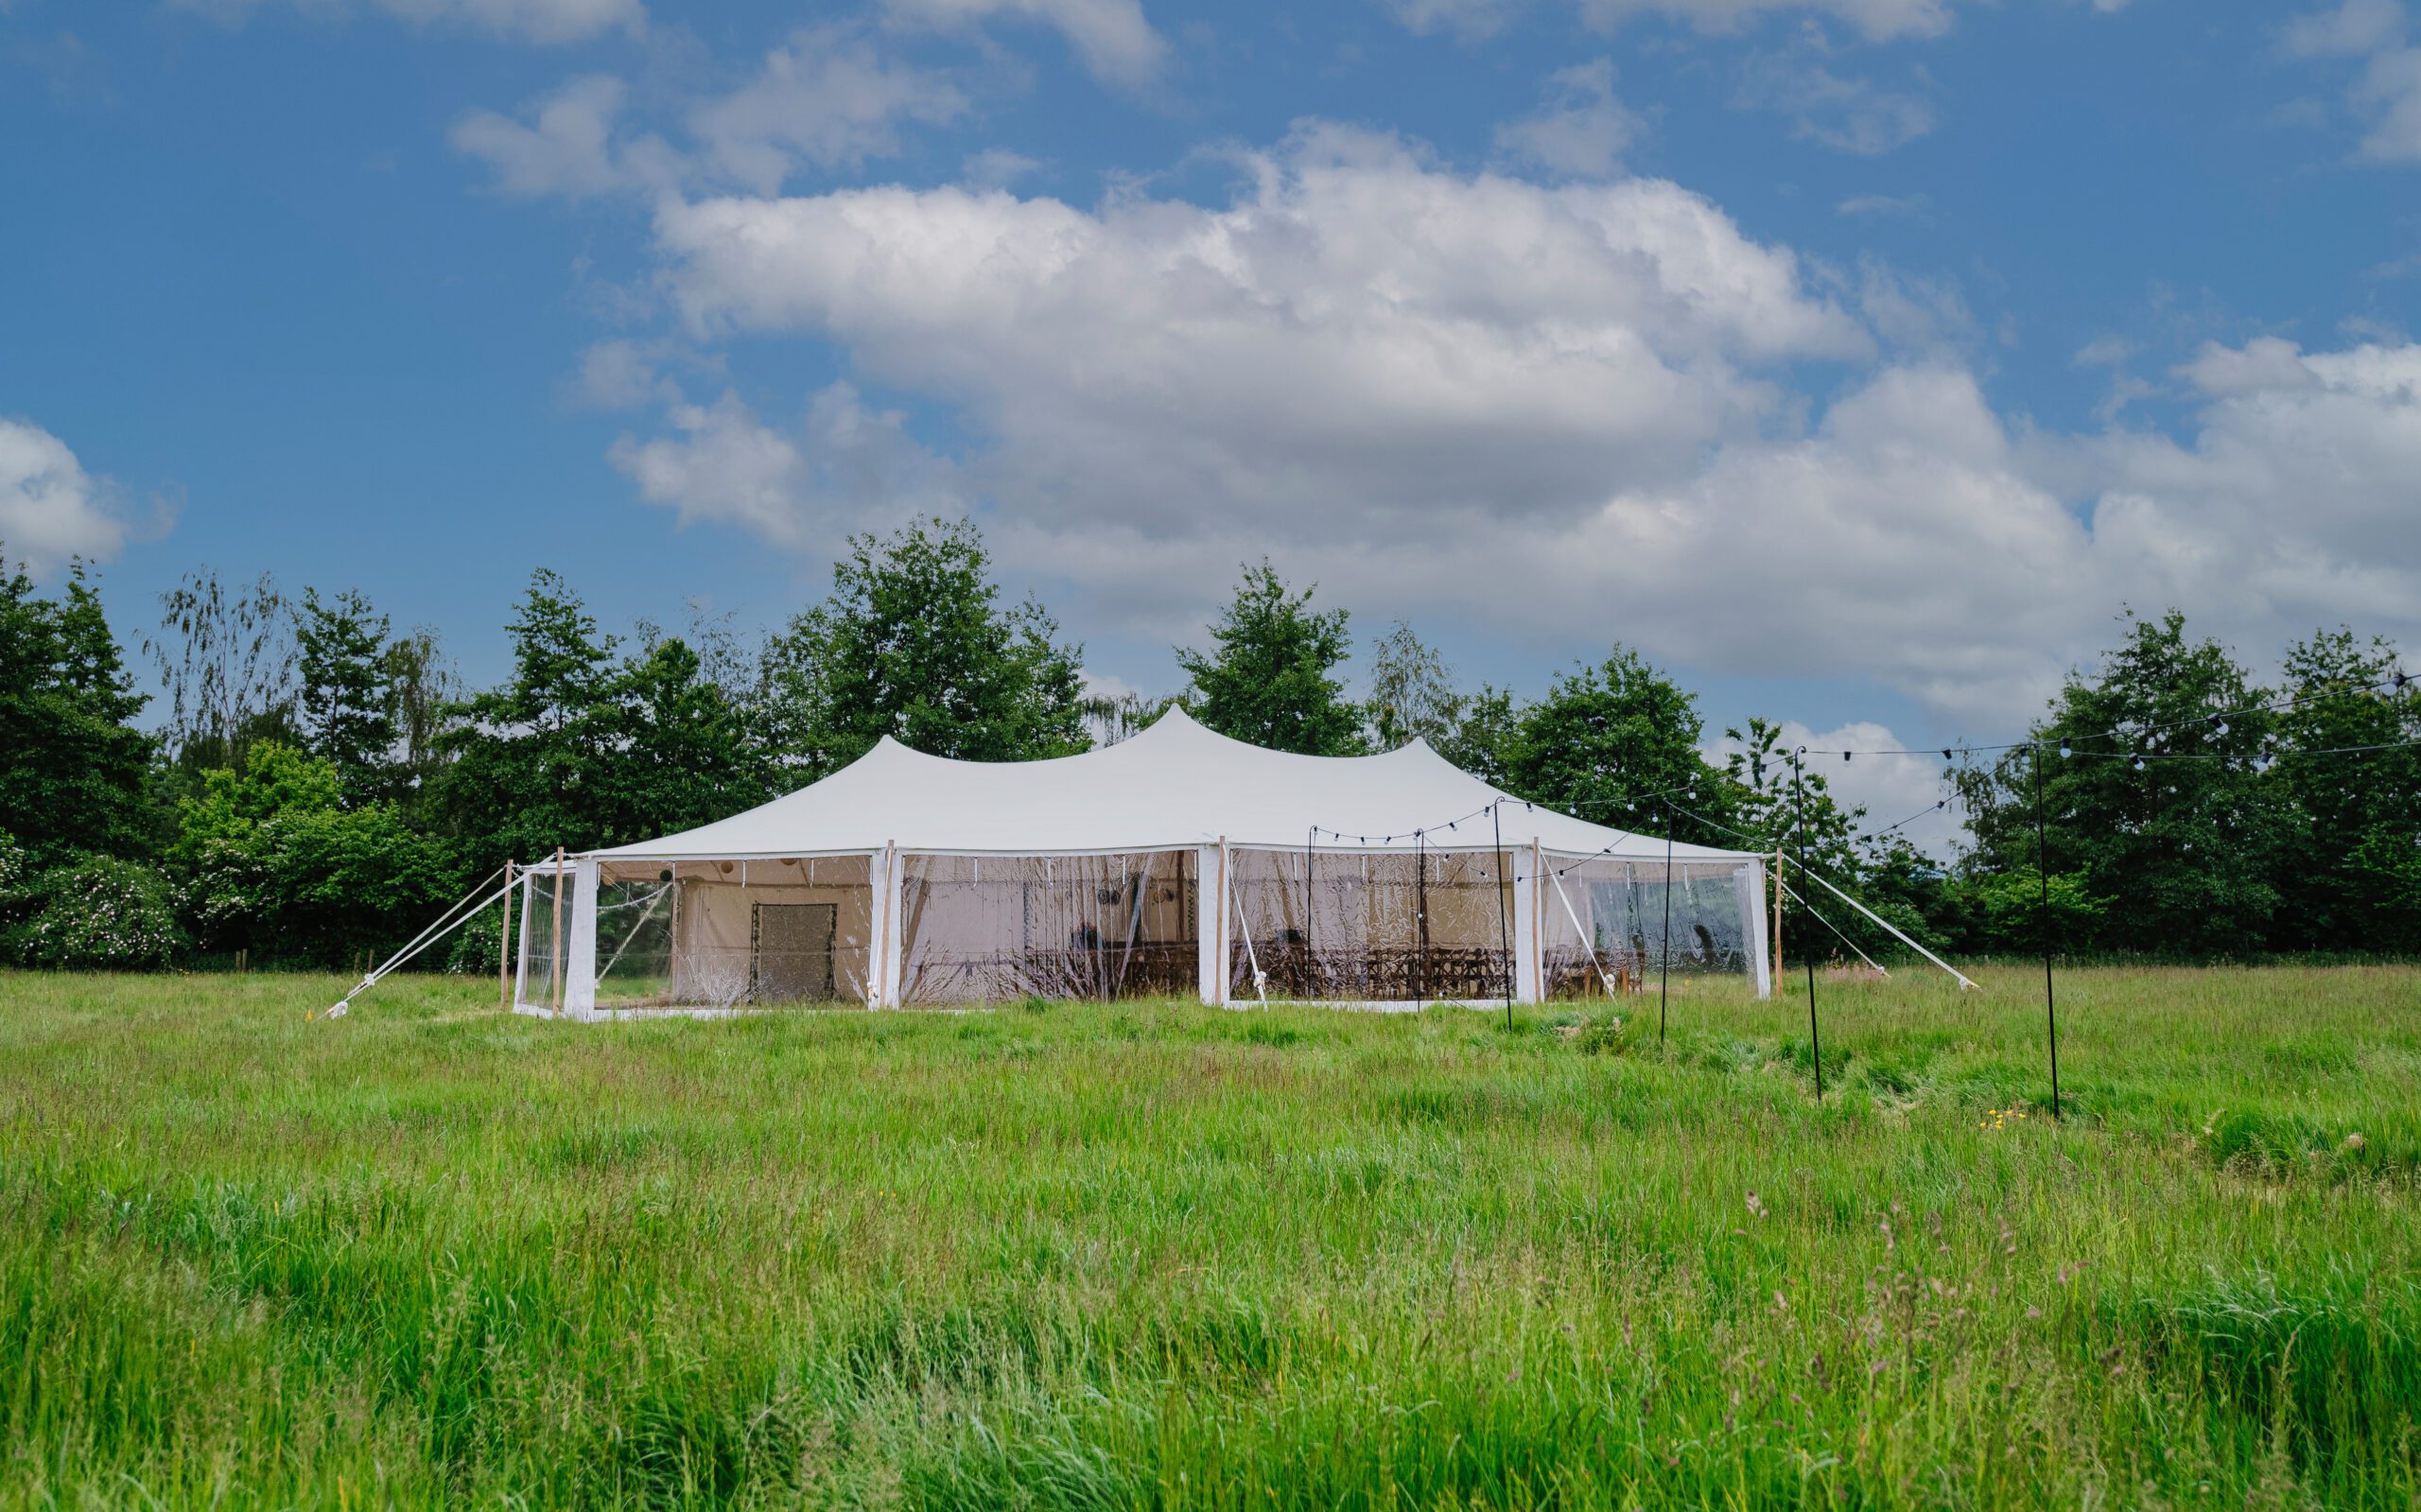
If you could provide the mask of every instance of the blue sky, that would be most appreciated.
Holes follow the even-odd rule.
[[[821,596],[839,538],[933,509],[983,519],[1011,583],[1041,594],[1109,683],[1157,691],[1245,557],[1265,555],[1376,630],[1401,616],[1445,648],[1459,673],[1537,690],[1554,669],[1626,639],[1682,675],[1718,723],[1758,712],[1875,742],[2004,738],[2127,605],[2178,606],[2256,662],[2322,622],[2412,639],[2421,626],[2421,22],[2395,0],[2278,6],[2152,0],[1350,0],[1303,11],[1151,0],[878,0],[830,7],[648,0],[0,1],[0,540],[51,580],[72,551],[96,559],[121,632],[139,634],[158,592],[193,565],[367,592],[401,623],[433,626],[471,679],[500,670],[505,608],[536,565],[565,571],[609,625],[686,619],[694,601],[753,632]],[[1877,762],[1850,784],[1878,812],[1928,800],[1930,768]]]

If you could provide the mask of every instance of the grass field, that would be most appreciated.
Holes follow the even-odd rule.
[[[1369,1015],[1149,1004],[577,1027],[496,1016],[493,984],[395,979],[335,1024],[303,1017],[341,990],[333,979],[0,976],[0,1506],[753,1505],[1129,1507],[2414,1506],[2421,1471],[2421,970],[2074,971],[2061,981],[2065,1126],[2046,1117],[2040,979],[2013,966],[1963,999],[1925,980],[1822,986],[1828,1101],[1813,1101],[1801,997],[1762,1005],[1699,986],[1679,997],[1661,1050],[1652,996],[1624,1015]]]

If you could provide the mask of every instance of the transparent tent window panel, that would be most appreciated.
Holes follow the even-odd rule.
[[[1268,996],[1292,999],[1355,1001],[1472,1000],[1505,997],[1511,982],[1514,954],[1509,947],[1513,909],[1506,858],[1497,852],[1347,854],[1239,850],[1229,854],[1233,899],[1228,970],[1230,998],[1247,1001],[1257,995],[1253,967],[1265,974]]]
[[[1742,889],[1743,869],[1736,863],[1676,863],[1668,874],[1663,861],[1548,857],[1541,882],[1541,968],[1548,999],[1592,997],[1642,986],[1667,968],[1674,976],[1746,976],[1753,970],[1750,956],[1752,926],[1746,910],[1753,904]]]
[[[916,855],[901,858],[901,1002],[913,1005],[998,1001],[1029,997],[1102,999],[1193,995],[1198,990],[1198,888],[1193,851],[1158,851],[1123,854],[1023,857]]]
[[[572,874],[532,870],[525,874],[521,895],[521,918],[517,996],[520,1002],[549,1009],[558,1000],[566,961],[563,947],[571,930],[574,888]]]
[[[867,857],[841,857],[605,863],[601,867],[597,914],[597,1004],[601,1009],[862,1005],[867,1000],[879,910]]]

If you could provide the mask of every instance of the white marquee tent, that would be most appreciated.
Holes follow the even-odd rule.
[[[1419,742],[1385,755],[1334,759],[1272,752],[1218,736],[1175,709],[1132,739],[1071,757],[1009,764],[926,756],[888,739],[834,775],[756,808],[677,835],[541,863],[524,874],[515,1002],[522,1011],[583,1017],[817,1001],[887,1007],[1053,997],[1195,994],[1210,1004],[1287,999],[1378,1004],[1544,999],[1611,991],[1663,963],[1669,926],[1672,970],[1738,974],[1768,991],[1761,858],[1650,837],[1605,827],[1505,797]]]

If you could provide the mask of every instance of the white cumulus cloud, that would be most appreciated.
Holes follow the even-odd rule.
[[[1600,59],[1551,74],[1541,106],[1529,115],[1499,127],[1494,137],[1499,151],[1558,174],[1587,178],[1611,178],[1619,168],[1621,156],[1642,131],[1642,121],[1614,96],[1611,61]]]
[[[797,32],[786,45],[771,50],[755,80],[697,111],[690,123],[709,160],[729,179],[763,192],[775,191],[799,159],[827,166],[897,153],[901,123],[943,124],[965,113],[968,104],[959,89],[939,74],[888,61],[866,41],[838,29],[823,28]]]
[[[37,575],[55,571],[76,557],[99,562],[114,556],[137,531],[125,513],[122,491],[109,478],[89,474],[63,441],[29,421],[0,416],[0,564],[16,561]]]
[[[308,15],[336,17],[370,9],[414,24],[459,26],[511,39],[540,43],[561,43],[583,41],[616,29],[636,32],[644,27],[645,12],[639,0],[171,0],[173,4],[235,22],[266,6],[281,3]]]
[[[951,487],[950,469],[908,437],[900,412],[869,409],[852,385],[839,382],[816,393],[795,428],[767,425],[737,395],[726,391],[713,406],[675,404],[668,416],[676,435],[643,442],[624,436],[609,453],[613,464],[631,478],[644,499],[674,509],[679,522],[736,525],[776,546],[834,555],[847,532],[880,521],[918,513],[965,512],[968,501]]]
[[[1736,31],[1768,16],[1794,14],[1833,19],[1871,41],[1940,36],[1950,28],[1956,0],[1574,0],[1579,15],[1591,28],[1608,33],[1641,18],[1660,18],[1712,34]],[[1386,0],[1398,19],[1416,31],[1449,30],[1464,36],[1482,36],[1496,30],[1525,8],[1523,0]]]
[[[964,27],[994,17],[1022,19],[1059,30],[1094,74],[1109,81],[1131,86],[1148,82],[1160,71],[1169,50],[1166,42],[1149,23],[1139,0],[886,0],[886,11],[897,22],[945,28]]]
[[[577,198],[618,192],[633,182],[630,156],[616,142],[616,123],[627,95],[623,83],[605,75],[573,79],[549,96],[529,104],[518,118],[485,110],[475,110],[459,120],[448,134],[455,148],[488,165],[498,189],[514,195],[559,195]]]
[[[1963,350],[1975,326],[1955,290],[1881,268],[1815,272],[1678,184],[1648,179],[1552,184],[1448,167],[1402,140],[1318,125],[1241,164],[1238,189],[1214,205],[1122,191],[1095,206],[952,186],[659,201],[659,283],[693,342],[794,336],[835,342],[859,379],[936,404],[962,443],[937,460],[851,390],[827,392],[800,423],[768,425],[737,399],[672,410],[669,435],[625,441],[615,458],[651,501],[807,551],[902,498],[979,501],[1004,563],[1071,585],[1134,634],[1189,634],[1244,561],[1264,555],[1367,616],[1435,617],[1549,645],[1620,638],[1700,671],[1873,676],[1940,710],[1999,726],[2106,641],[2118,606],[2178,607],[2256,655],[2324,622],[2421,631],[2421,345],[2386,341],[2314,353],[2276,339],[2206,348],[2172,374],[2190,418],[2176,433],[2122,426],[2052,435],[1997,411]]]

